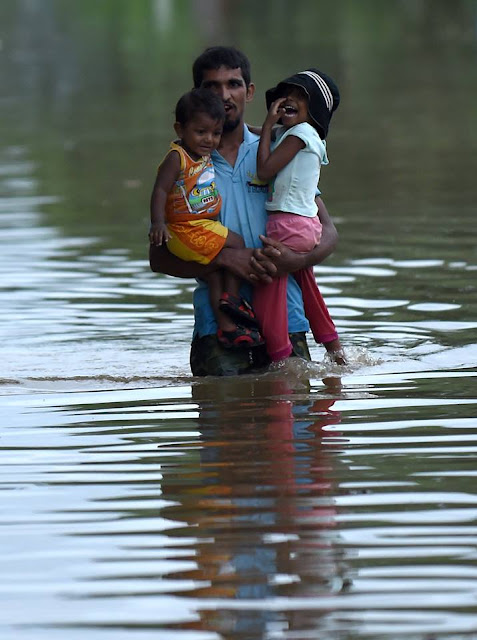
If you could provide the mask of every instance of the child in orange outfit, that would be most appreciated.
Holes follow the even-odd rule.
[[[171,143],[169,151],[159,167],[151,198],[151,224],[149,236],[151,244],[160,245],[165,241],[169,251],[183,260],[207,264],[211,263],[224,247],[241,249],[245,246],[242,237],[222,225],[218,220],[222,200],[216,188],[214,170],[210,155],[219,145],[225,118],[225,111],[221,99],[211,91],[204,89],[195,89],[181,97],[176,106],[176,121],[174,127],[179,139]],[[205,278],[208,282],[210,299],[218,324],[217,337],[223,346],[233,348],[251,348],[263,344],[253,310],[247,302],[240,297],[240,279],[229,271],[215,269]]]

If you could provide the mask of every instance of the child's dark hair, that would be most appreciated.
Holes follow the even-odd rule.
[[[184,126],[198,113],[203,113],[209,116],[214,120],[219,121],[224,121],[226,116],[222,99],[219,96],[208,89],[199,88],[193,89],[182,96],[177,103],[175,111],[175,117],[177,122]]]
[[[223,66],[228,69],[233,69],[240,68],[247,88],[251,81],[251,70],[250,63],[246,55],[233,47],[215,46],[206,49],[195,61],[193,65],[193,76],[194,86],[198,87],[202,84],[204,71],[211,70],[216,70]]]

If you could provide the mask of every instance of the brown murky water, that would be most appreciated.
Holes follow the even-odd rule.
[[[477,133],[477,5],[475,1],[344,2],[261,3],[259,16],[254,2],[70,2],[14,0],[0,4],[0,131],[0,355],[1,540],[0,637],[18,640],[57,638],[104,640],[262,638],[332,640],[477,638],[477,591],[476,248],[474,228]],[[249,54],[258,91],[248,119],[259,123],[264,114],[263,90],[302,66],[319,65],[336,77],[343,96],[329,139],[330,166],[322,174],[322,193],[341,233],[338,251],[315,271],[350,356],[349,368],[329,366],[321,348],[312,345],[314,364],[293,362],[275,372],[232,379],[193,379],[188,364],[194,282],[152,275],[146,260],[149,194],[156,165],[172,133],[172,108],[177,96],[190,86],[190,64],[208,43],[235,43]]]

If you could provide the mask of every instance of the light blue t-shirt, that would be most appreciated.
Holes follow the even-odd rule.
[[[223,200],[220,220],[226,227],[242,236],[246,246],[258,248],[262,246],[259,236],[265,234],[267,215],[265,206],[268,190],[267,185],[259,182],[257,175],[256,160],[259,138],[244,126],[244,140],[240,147],[236,162],[233,168],[216,150],[212,155],[217,186]],[[201,336],[217,333],[217,325],[209,300],[208,289],[205,282],[200,281],[194,292],[194,307],[195,321],[194,334]],[[309,324],[304,314],[301,290],[293,277],[289,277],[287,302],[288,308],[289,333],[309,331]],[[242,294],[250,300],[252,287],[244,283]]]
[[[326,142],[322,140],[314,127],[305,121],[290,128],[280,127],[277,132],[277,138],[273,148],[278,147],[288,136],[294,136],[303,141],[305,145],[292,159],[288,164],[281,169],[270,184],[269,189],[269,195],[266,205],[267,211],[284,211],[307,217],[316,217],[318,208],[315,201],[316,191],[320,175],[321,165],[329,164],[326,152]]]

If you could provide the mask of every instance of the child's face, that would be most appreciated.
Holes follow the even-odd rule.
[[[182,142],[183,146],[192,158],[196,160],[203,156],[209,155],[218,147],[222,133],[223,127],[223,121],[214,119],[204,113],[198,113],[184,125],[176,122],[175,129]]]
[[[282,111],[281,114],[281,121],[284,126],[288,128],[304,122],[312,123],[311,117],[309,116],[308,109],[308,97],[304,90],[294,85],[286,85],[282,93],[284,101],[280,107]]]

